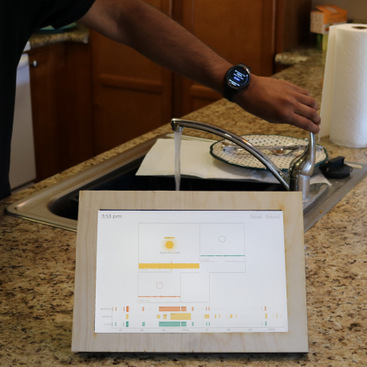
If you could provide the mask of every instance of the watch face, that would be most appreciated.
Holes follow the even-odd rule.
[[[248,71],[244,68],[243,67],[235,66],[228,71],[227,78],[227,82],[230,87],[234,89],[241,89],[247,86],[249,82],[249,78],[250,78]]]

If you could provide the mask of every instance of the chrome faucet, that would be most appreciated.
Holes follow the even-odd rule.
[[[310,201],[310,180],[314,170],[316,153],[316,141],[314,133],[309,133],[309,142],[306,148],[300,157],[294,158],[287,173],[285,173],[274,164],[267,156],[248,141],[241,137],[224,129],[206,123],[175,118],[171,120],[171,125],[174,132],[182,132],[183,128],[189,128],[208,132],[217,135],[238,145],[247,151],[260,161],[274,176],[283,186],[288,191],[302,191],[303,203]]]

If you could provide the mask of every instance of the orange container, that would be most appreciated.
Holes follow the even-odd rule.
[[[312,33],[325,34],[329,33],[329,27],[334,24],[347,23],[347,11],[339,7],[332,5],[321,5],[317,6],[315,11],[311,11],[311,22],[310,29]]]

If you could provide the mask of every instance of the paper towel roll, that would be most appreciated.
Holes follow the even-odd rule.
[[[344,146],[356,148],[360,148],[367,147],[367,25],[363,24],[342,24],[330,27],[328,47],[326,58],[324,81],[321,105],[321,116],[322,120],[320,136],[330,135],[330,140],[335,143]]]

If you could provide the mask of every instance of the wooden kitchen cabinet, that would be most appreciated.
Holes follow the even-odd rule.
[[[93,91],[93,120],[95,145],[98,152],[102,152],[167,122],[173,117],[179,117],[216,100],[222,97],[211,90],[161,68],[134,51],[105,38],[95,32],[91,32]],[[304,42],[309,32],[309,15],[311,7],[311,0],[150,0],[149,2],[173,18],[234,64],[241,62],[247,63],[256,74],[269,76],[275,72],[274,59],[275,54],[296,46]]]
[[[309,28],[308,21],[311,8],[311,0],[305,0],[194,0],[174,2],[174,13],[178,21],[186,28],[227,59],[234,64],[241,63],[247,64],[256,75],[269,76],[275,73],[274,58],[275,54],[286,50],[305,42]],[[206,105],[221,97],[211,90],[185,78],[175,76],[175,82],[178,86],[175,91],[174,111],[179,115],[183,115]]]
[[[273,70],[275,16],[276,0],[215,0],[191,0],[176,4],[175,12],[181,24],[219,53],[234,64],[245,63],[250,66],[254,73],[262,75],[271,75]],[[176,78],[179,88],[180,98],[175,100],[175,110],[182,114],[186,113],[204,106],[221,96],[211,90],[185,78]]]
[[[36,168],[36,180],[38,181],[48,177],[89,158],[93,155],[93,138],[92,134],[90,60],[89,49],[88,45],[66,42],[33,49],[29,51],[31,90],[33,123],[35,146]]]
[[[172,73],[160,67],[131,49],[108,39],[95,32],[91,31],[92,64],[93,96],[93,129],[96,153],[100,153],[129,140],[168,122],[172,115]],[[150,0],[149,2],[165,13],[171,15],[171,0]]]
[[[170,121],[171,117],[179,117],[222,97],[211,90],[162,68],[131,49],[108,39],[91,30],[89,45],[68,42],[32,49],[29,53],[31,66],[31,88],[36,157],[37,180],[41,180],[80,162],[140,135]],[[176,20],[202,40],[233,63],[246,62],[258,75],[271,75],[275,72],[274,59],[275,54],[297,46],[306,40],[309,28],[310,0],[145,0]]]

